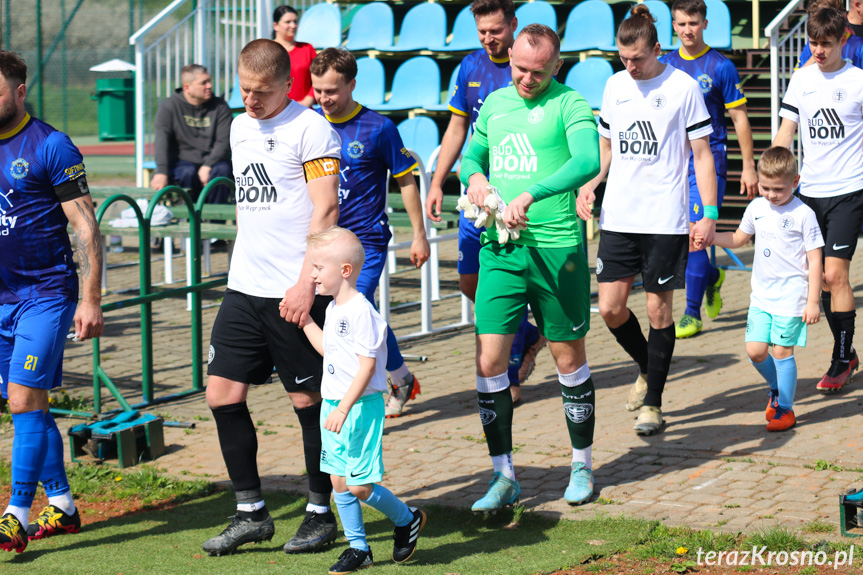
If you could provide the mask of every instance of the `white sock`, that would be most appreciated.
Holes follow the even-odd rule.
[[[507,454],[494,456],[491,457],[493,466],[495,472],[501,472],[505,478],[515,481],[515,473],[512,458],[512,452]]]
[[[413,377],[410,371],[404,362],[400,367],[389,373],[393,381],[397,386],[406,383],[410,383]]]
[[[29,517],[30,507],[22,507],[9,505],[4,512],[3,515],[9,514],[13,514],[21,523],[24,527],[26,529],[29,524]]]
[[[237,510],[250,513],[265,508],[265,503],[264,499],[254,503],[237,503]]]
[[[52,505],[59,509],[68,515],[73,515],[76,508],[71,491],[68,491],[62,494],[49,497],[48,500],[49,505]]]
[[[582,449],[572,448],[572,463],[576,463],[580,462],[584,464],[587,469],[592,469],[592,446]]]
[[[306,507],[306,511],[309,512],[313,511],[318,514],[323,514],[329,511],[331,509],[327,506],[323,506],[317,505],[310,503],[308,503]]]

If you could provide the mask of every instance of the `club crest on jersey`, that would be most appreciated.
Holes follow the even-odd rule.
[[[697,79],[703,93],[708,93],[712,87],[713,83],[712,77],[705,73],[698,76]]]
[[[209,346],[208,355],[208,364],[211,364],[214,359],[215,355],[215,350],[212,344]]]
[[[334,374],[334,367],[332,364],[328,364],[328,368],[327,369],[329,374]]]
[[[604,266],[602,259],[597,257],[596,262],[596,274],[599,275],[602,273]]]
[[[18,158],[12,162],[10,169],[11,174],[13,178],[17,179],[21,179],[25,177],[29,172],[29,163],[22,158]]]
[[[658,139],[655,134],[654,130],[650,121],[640,121],[635,122],[624,131],[619,133],[620,154],[643,155],[656,155],[658,152]]]
[[[277,148],[279,144],[277,137],[274,135],[270,135],[265,138],[265,151],[270,153],[274,152]]]
[[[574,423],[578,424],[587,421],[593,412],[593,405],[586,403],[564,403],[563,407],[567,418]]]
[[[532,124],[537,124],[542,120],[544,116],[544,112],[541,107],[537,107],[529,112],[528,117],[528,122]]]
[[[771,252],[770,249],[764,249],[763,251],[763,255],[766,257],[770,257],[771,256]]]
[[[336,334],[342,337],[346,337],[350,332],[350,326],[348,321],[346,317],[342,317],[337,320],[336,329]]]
[[[363,155],[364,151],[364,145],[360,142],[355,140],[347,145],[347,153],[350,158],[354,159],[358,159]]]
[[[489,424],[493,422],[496,418],[496,413],[492,410],[481,407],[479,407],[479,413],[481,420],[481,424],[484,426]]]
[[[651,105],[654,109],[658,110],[662,109],[666,105],[667,99],[664,95],[660,94],[652,97],[651,100]]]
[[[847,98],[847,92],[842,88],[838,88],[833,92],[832,97],[835,102],[844,102]]]
[[[787,230],[793,227],[794,223],[793,217],[789,215],[785,215],[778,220],[777,224],[780,229]]]

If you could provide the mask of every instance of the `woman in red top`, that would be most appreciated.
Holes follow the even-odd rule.
[[[311,107],[315,102],[312,89],[309,65],[316,55],[316,51],[310,44],[295,41],[299,18],[296,10],[289,6],[283,5],[275,9],[273,15],[273,26],[274,30],[273,39],[284,47],[289,53],[291,61],[291,72],[293,83],[289,93],[289,98],[307,107]]]

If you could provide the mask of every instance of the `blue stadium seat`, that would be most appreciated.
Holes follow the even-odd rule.
[[[723,50],[731,49],[732,45],[731,26],[731,18],[729,10],[725,3],[719,0],[706,0],[708,25],[704,32],[704,40],[707,45],[713,48]]]
[[[442,103],[434,105],[426,106],[425,109],[431,111],[445,111],[449,109],[449,102],[454,92],[457,79],[460,68],[460,63],[454,70],[451,76],[447,92]]]
[[[357,66],[358,70],[356,80],[356,84],[353,94],[353,99],[364,106],[371,108],[383,104],[385,95],[385,74],[383,65],[380,60],[365,57],[357,59]]]
[[[418,117],[407,119],[398,124],[397,128],[406,148],[417,153],[426,170],[428,170],[428,164],[431,154],[438,146],[440,142],[438,127],[434,121],[425,116],[418,116]]]
[[[368,106],[376,110],[403,110],[417,108],[438,104],[440,99],[440,71],[436,62],[431,58],[424,56],[418,56],[407,60],[400,65],[394,76],[391,91],[391,96],[388,102],[375,106]]]
[[[362,6],[353,17],[348,32],[346,46],[349,50],[365,50],[369,49],[388,50],[392,48],[394,33],[394,19],[391,7],[384,2],[374,2]]]
[[[600,0],[586,0],[573,8],[568,17],[561,47],[561,52],[575,52],[584,50],[595,49],[606,51],[617,51],[615,44],[615,29],[613,12],[609,4]]]
[[[549,4],[543,0],[536,0],[536,1],[524,4],[515,11],[515,15],[518,21],[517,24],[516,35],[527,25],[536,23],[546,25],[557,33],[557,17],[554,8]]]
[[[673,49],[672,36],[672,15],[669,7],[664,1],[658,0],[644,0],[644,5],[648,7],[652,15],[657,19],[656,26],[660,45],[663,50],[669,50]]]
[[[422,3],[411,8],[405,16],[401,26],[397,44],[389,49],[393,51],[404,51],[425,49],[434,50],[442,49],[446,43],[447,22],[445,10],[439,3]]]
[[[453,26],[451,42],[439,50],[441,51],[458,51],[475,50],[482,47],[477,34],[475,18],[470,11],[470,5],[463,8],[457,16]]]
[[[592,109],[597,110],[601,108],[603,93],[607,81],[614,73],[612,67],[608,61],[601,58],[590,57],[571,68],[566,77],[565,84],[579,92],[585,98]]]
[[[239,80],[239,76],[236,74],[234,83],[230,93],[230,97],[227,101],[228,106],[233,110],[244,109],[244,105],[242,100],[242,96],[240,91]]]
[[[333,4],[321,3],[312,6],[304,10],[298,26],[296,41],[309,43],[316,48],[324,48],[337,46],[341,45],[341,14],[338,6]]]

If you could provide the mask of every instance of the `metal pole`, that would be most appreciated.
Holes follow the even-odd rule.
[[[61,0],[61,20],[64,26],[62,31],[61,56],[61,73],[62,95],[62,125],[64,133],[68,133],[68,101],[67,78],[67,51],[66,36],[65,32],[68,25],[66,21],[66,13],[65,0]]]
[[[36,32],[37,54],[37,69],[38,81],[36,85],[37,94],[36,95],[36,111],[37,117],[42,118],[44,101],[43,94],[43,56],[41,14],[41,0],[36,0]]]
[[[752,5],[753,38],[753,42],[752,49],[759,49],[760,21],[760,0],[753,0]]]
[[[134,4],[135,0],[129,0],[129,37],[133,36],[135,32],[134,21]],[[130,43],[129,50],[129,56],[130,60],[134,58],[134,48]]]
[[[4,49],[9,50],[11,49],[11,0],[5,0],[5,10],[4,12],[6,16],[4,20]]]

